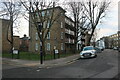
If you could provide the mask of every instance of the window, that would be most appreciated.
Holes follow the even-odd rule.
[[[47,43],[47,50],[50,51],[50,43]]]
[[[38,23],[38,27],[40,31],[43,27],[43,24],[39,22]]]
[[[50,15],[50,11],[47,11],[47,15],[49,16]]]
[[[67,22],[66,18],[65,17],[65,22]]]
[[[50,39],[50,32],[48,32],[47,37],[47,39]]]
[[[38,40],[38,33],[36,31],[36,40]]]
[[[61,15],[63,15],[65,14],[61,12]]]
[[[48,29],[50,26],[50,21],[48,21],[47,26]]]
[[[45,16],[45,12],[43,10],[42,12],[42,16]]]
[[[64,50],[64,46],[62,42],[61,45],[61,50]]]
[[[71,22],[69,20],[69,25],[71,25]]]
[[[74,27],[74,23],[72,23],[73,28]]]
[[[61,39],[63,39],[63,32],[61,32]]]
[[[86,47],[82,50],[84,51],[89,50],[93,50],[94,49],[91,45],[90,47]]]
[[[63,28],[63,22],[61,22],[61,28]]]
[[[36,13],[37,18],[39,15],[39,13]]]
[[[38,43],[36,43],[35,45],[35,49],[37,52],[38,48]]]
[[[46,28],[46,22],[44,20],[43,24],[43,28]]]

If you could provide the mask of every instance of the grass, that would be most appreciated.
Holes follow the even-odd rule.
[[[39,60],[40,60],[40,54],[36,53],[22,52],[19,53],[19,59],[26,60],[36,60],[34,61]],[[66,54],[61,53],[63,54],[60,54],[59,57],[57,53],[55,57],[57,58],[55,59],[60,58],[61,58],[73,55],[75,54],[69,53],[70,54],[64,53]],[[52,54],[46,54],[45,58],[43,57],[44,60],[50,60],[54,59],[54,55]],[[2,57],[7,58],[12,58],[12,54],[10,53],[4,53],[3,52]],[[14,53],[13,58],[18,58],[18,55],[16,53],[15,55]]]

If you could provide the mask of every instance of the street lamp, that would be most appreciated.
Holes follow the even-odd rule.
[[[41,39],[40,46],[40,64],[43,64],[43,54],[42,49],[42,45],[45,45],[41,43],[43,42],[42,41]],[[43,27],[42,23],[38,22],[38,27],[40,34],[41,38],[42,36],[42,32],[41,31]]]

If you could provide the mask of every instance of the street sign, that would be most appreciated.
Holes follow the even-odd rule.
[[[55,54],[58,54],[59,53],[57,49],[55,50]]]
[[[13,54],[18,54],[18,50],[13,50]]]

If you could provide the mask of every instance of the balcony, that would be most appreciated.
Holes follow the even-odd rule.
[[[67,38],[66,40],[65,38],[65,43],[74,44],[74,39]]]
[[[65,23],[73,27],[74,27],[74,23],[70,21],[70,20],[65,18]]]
[[[65,33],[69,34],[74,36],[75,34],[73,33],[75,32],[67,29],[65,29]]]

